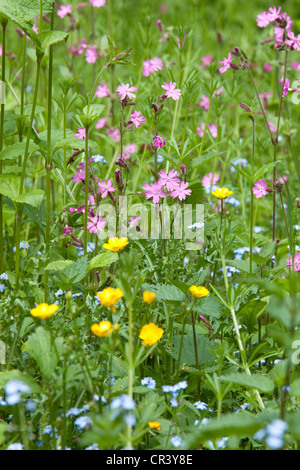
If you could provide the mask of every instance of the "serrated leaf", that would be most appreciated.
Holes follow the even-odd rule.
[[[59,271],[63,270],[68,266],[74,262],[71,260],[57,260],[59,261],[50,262],[45,268],[46,271]]]
[[[162,284],[162,285],[159,284],[153,285],[145,283],[142,286],[143,289],[155,293],[156,297],[157,300],[170,301],[179,302],[183,301],[186,297],[184,293],[179,289],[173,285],[166,285]]]
[[[61,41],[67,38],[68,37],[68,33],[61,31],[46,31],[42,33],[42,42],[41,40],[42,49],[44,50],[48,47]]]
[[[111,252],[106,252],[98,255],[94,257],[90,260],[89,266],[89,270],[100,268],[108,266],[114,262],[118,261],[119,257],[117,253]]]
[[[43,199],[45,194],[43,190],[39,189],[38,189],[25,193],[24,193],[14,199],[15,202],[21,203],[25,203],[36,208],[39,208]]]
[[[15,144],[5,149],[0,152],[0,159],[3,160],[16,160],[18,156],[22,155],[24,154],[25,146],[26,142],[22,142]],[[38,147],[37,145],[31,142],[30,142],[28,151],[28,155],[30,155],[39,148]]]
[[[243,386],[243,387],[247,387],[251,388],[256,389],[264,393],[272,393],[274,389],[275,385],[273,381],[267,376],[263,374],[258,373],[254,375],[249,375],[245,373],[234,373],[223,376],[223,381],[228,382]]]
[[[2,174],[4,175],[0,175],[0,194],[1,194],[10,198],[10,199],[15,200],[19,195],[20,182],[21,180],[20,176],[13,174]]]

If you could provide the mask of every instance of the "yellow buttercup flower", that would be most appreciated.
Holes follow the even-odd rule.
[[[207,296],[209,293],[209,292],[206,288],[202,286],[198,286],[192,285],[189,289],[189,290],[194,297],[202,298]]]
[[[116,237],[108,240],[108,243],[103,244],[103,247],[113,252],[118,252],[124,249],[129,243],[127,238],[122,238],[120,239]]]
[[[115,289],[111,287],[108,287],[103,290],[104,291],[98,292],[97,291],[97,295],[101,303],[104,307],[110,307],[115,311],[114,305],[123,295],[123,293],[119,287]]]
[[[111,323],[110,321],[102,321],[98,324],[93,324],[91,327],[91,331],[97,336],[102,338],[103,337],[107,337],[110,333],[114,331],[114,328],[112,328]]]
[[[143,326],[140,332],[139,338],[143,340],[141,345],[150,346],[151,346],[158,342],[159,340],[162,336],[164,332],[164,330],[153,323],[152,322],[148,324]]]
[[[227,188],[216,188],[215,191],[212,192],[212,196],[213,195],[219,199],[224,199],[233,194],[233,191],[231,191]]]
[[[156,297],[155,293],[150,292],[146,291],[144,291],[143,294],[143,301],[149,305],[153,303],[155,301]]]
[[[46,319],[52,317],[54,314],[58,309],[58,305],[53,304],[49,305],[47,303],[43,303],[36,306],[38,307],[33,308],[30,312],[32,316],[42,319]]]
[[[148,422],[148,425],[153,429],[159,431],[161,428],[161,426],[159,422],[153,421],[155,422]]]

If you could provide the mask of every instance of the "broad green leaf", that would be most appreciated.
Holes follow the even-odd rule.
[[[253,260],[260,266],[264,265],[265,264],[271,259],[274,254],[276,250],[276,245],[277,245],[275,241],[267,243],[263,248],[262,248],[258,254],[254,254],[253,256]]]
[[[4,388],[9,381],[14,380],[18,380],[23,382],[30,387],[31,391],[34,393],[41,393],[42,391],[41,387],[34,381],[34,379],[27,374],[15,369],[12,370],[0,372],[0,389],[4,389]]]
[[[43,327],[39,326],[34,333],[30,335],[25,345],[26,350],[36,361],[41,371],[45,378],[50,379],[55,370],[57,366],[58,360],[53,346],[51,343],[51,337],[49,332]]]
[[[269,171],[280,162],[279,159],[278,161],[269,163],[269,164],[263,166],[263,167],[256,171],[256,172],[254,175],[254,180],[255,182],[262,178],[263,175]]]
[[[44,51],[47,47],[48,47],[61,41],[67,38],[68,37],[68,33],[61,31],[47,31],[42,33],[42,39],[41,44]]]
[[[0,445],[2,445],[5,440],[5,433],[9,425],[3,422],[0,422]]]
[[[0,159],[5,160],[16,160],[18,156],[22,155],[24,154],[25,146],[25,142],[21,142],[10,146],[0,152]],[[28,155],[32,154],[32,153],[38,149],[37,145],[31,142],[30,142],[29,146]]]
[[[89,266],[89,270],[100,268],[108,266],[114,262],[118,261],[119,257],[117,253],[111,252],[106,252],[98,255],[94,257],[90,260]]]
[[[162,301],[179,302],[183,301],[186,297],[184,293],[179,289],[173,285],[166,285],[162,284],[162,285],[159,284],[153,285],[145,283],[142,286],[143,289],[151,292],[155,293],[156,297],[157,300]]]
[[[19,203],[25,203],[37,208],[40,206],[45,194],[43,190],[39,189],[38,189],[25,193],[22,194],[16,198],[14,200]]]
[[[20,182],[21,180],[20,176],[13,174],[2,174],[4,175],[0,175],[0,194],[1,194],[10,198],[10,199],[15,200],[19,195]]]
[[[296,379],[290,386],[289,393],[290,396],[294,396],[299,397],[300,395],[300,379]]]
[[[202,335],[197,335],[197,348],[199,368],[203,368],[208,367],[214,363],[214,357],[210,350],[215,346],[208,339]],[[183,337],[181,356],[180,362],[192,366],[196,366],[196,360],[194,340],[192,331]],[[173,339],[173,344],[172,357],[177,361],[179,353],[181,339],[181,335],[176,335]]]
[[[256,389],[264,393],[272,393],[274,389],[275,385],[273,381],[267,376],[263,374],[258,373],[254,375],[249,375],[245,373],[233,373],[224,376],[223,379],[225,382],[229,382],[235,384],[241,385],[242,386]]]
[[[0,340],[0,364],[5,364],[6,362],[6,346],[4,341]]]
[[[45,268],[46,271],[59,271],[63,270],[68,266],[74,262],[71,260],[60,260],[58,261],[50,262]]]
[[[226,265],[234,267],[249,274],[250,272],[250,262],[243,260],[226,260]],[[256,264],[253,261],[252,266],[252,273],[255,274],[258,272],[258,268]]]
[[[69,264],[65,269],[57,271],[55,274],[54,282],[63,290],[71,289],[71,286],[81,281],[86,275],[88,271],[88,260],[86,256],[80,258],[74,262]]]

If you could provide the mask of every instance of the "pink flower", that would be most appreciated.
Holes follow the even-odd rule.
[[[103,83],[97,87],[95,94],[98,98],[101,98],[109,96],[109,91],[108,86],[105,82],[101,82]]]
[[[105,5],[106,1],[107,0],[90,0],[90,2],[92,5],[93,6],[99,8]]]
[[[130,217],[129,228],[131,228],[136,227],[138,223],[141,219],[141,217],[139,216],[135,217]]]
[[[180,181],[180,179],[176,177],[177,173],[178,172],[173,169],[171,169],[168,174],[163,170],[162,169],[159,173],[160,178],[159,182],[162,186],[166,185],[167,190],[170,191],[176,189]]]
[[[199,102],[199,105],[205,109],[207,111],[209,108],[210,99],[209,98],[207,95],[201,95],[202,101]]]
[[[264,67],[264,71],[268,71],[266,72],[272,71],[272,67],[273,68],[271,64],[267,63],[265,63]]]
[[[300,254],[298,253],[296,253],[294,258],[294,270],[296,271],[300,271]],[[290,270],[291,269],[293,268],[293,262],[292,257],[288,257],[290,258],[287,258],[287,266]]]
[[[116,191],[116,188],[112,186],[112,179],[108,179],[107,183],[103,180],[100,181],[102,182],[98,182],[98,186],[99,185],[101,189],[98,190],[98,193],[102,193],[101,196],[101,198],[105,198],[108,194],[113,192]]]
[[[99,119],[95,127],[97,129],[101,129],[106,125],[107,119],[106,117]]]
[[[101,231],[105,228],[106,224],[105,220],[101,217],[96,216],[94,217],[90,217],[88,222],[87,224],[87,228],[90,233],[97,233],[97,231]]]
[[[154,136],[153,138],[154,144],[153,144],[155,149],[162,148],[166,143],[165,139],[159,136]]]
[[[38,27],[35,25],[33,25],[32,30],[38,35],[39,34]]]
[[[267,195],[268,193],[266,186],[266,184],[264,180],[260,179],[259,181],[254,183],[254,188],[253,186],[252,191],[256,198],[260,198],[263,196]]]
[[[123,152],[122,157],[125,159],[127,159],[131,157],[137,150],[137,146],[134,144],[128,144],[123,148]]]
[[[151,74],[158,71],[158,70],[162,70],[163,64],[161,59],[157,57],[153,57],[155,58],[149,60],[145,60],[143,63],[143,74],[146,78],[147,77]]]
[[[181,90],[179,89],[175,89],[177,83],[169,81],[171,82],[167,83],[169,82],[164,82],[164,85],[160,86],[167,91],[166,92],[165,94],[167,98],[171,98],[174,100],[179,100],[179,99],[181,95]]]
[[[296,37],[294,33],[292,32],[288,32],[287,35],[288,39],[285,40],[285,43],[289,45],[291,48],[291,50],[297,49],[295,50],[299,51],[300,49],[300,34]]]
[[[2,56],[3,50],[2,45],[0,45],[0,56]]]
[[[59,10],[57,11],[57,15],[62,18],[63,18],[67,15],[71,14],[72,9],[72,5],[70,4],[66,5],[61,5]]]
[[[283,88],[282,97],[288,96],[287,95],[289,90],[290,80],[286,78],[283,83],[283,79],[280,80],[280,83],[283,84]]]
[[[214,99],[215,95],[220,96],[221,94],[225,89],[223,86],[221,88],[213,92],[213,97]]]
[[[65,236],[69,235],[74,230],[73,227],[68,227],[70,226],[66,225],[63,230],[62,235]]]
[[[129,116],[131,117],[130,122],[137,128],[138,128],[142,125],[140,124],[145,122],[145,117],[141,116],[141,111],[135,111]]]
[[[300,63],[298,62],[294,62],[291,64],[291,68],[295,69],[297,72],[300,72]]]
[[[120,133],[118,128],[111,128],[108,130],[108,134],[115,142],[119,142],[120,140]]]
[[[224,66],[219,69],[220,73],[224,73],[230,66],[233,60],[232,57],[231,53],[229,51],[228,58],[224,58],[223,61],[220,61],[221,65],[223,65]]]
[[[73,181],[78,183],[81,182],[85,181],[85,171],[84,169],[80,169],[71,179]]]
[[[213,138],[215,138],[217,137],[218,129],[216,124],[208,124],[208,129],[210,132]],[[203,136],[205,125],[204,123],[201,123],[199,127],[196,128],[196,131],[200,137],[204,137]]]
[[[79,53],[77,54],[81,54],[85,48],[86,46],[86,41],[87,43],[86,39],[82,39],[80,46],[77,52]]]
[[[210,55],[202,57],[202,67],[205,69],[207,66],[208,65],[212,62],[212,55]]]
[[[177,197],[180,201],[185,200],[187,195],[190,195],[192,191],[189,189],[185,189],[188,187],[189,183],[187,182],[181,181],[170,194],[173,199]]]
[[[116,91],[118,91],[118,95],[121,99],[123,101],[127,96],[129,100],[130,99],[137,97],[136,96],[134,93],[131,92],[138,91],[136,86],[129,87],[129,83],[128,83],[124,85],[123,83],[117,87]]]
[[[202,180],[202,185],[205,187],[210,187],[214,185],[219,181],[220,177],[218,174],[210,172],[210,173],[207,174],[209,175],[205,175]]]
[[[265,11],[258,15],[256,20],[257,22],[258,27],[262,28],[268,26],[270,23],[269,17],[269,13]]]
[[[155,204],[159,203],[159,199],[161,198],[165,198],[166,197],[166,193],[162,189],[162,185],[158,182],[154,183],[150,183],[152,184],[145,183],[142,188],[146,191],[145,192],[146,199],[152,199]]]
[[[270,7],[269,10],[268,17],[270,22],[272,22],[274,21],[280,16],[281,6],[278,7],[278,11],[275,5],[274,7]]]
[[[277,131],[277,129],[274,125],[272,121],[268,121],[269,128],[272,133],[276,133]]]
[[[80,139],[85,139],[86,135],[86,129],[84,128],[78,128],[77,131],[78,132],[74,134],[74,136]]]
[[[98,54],[96,49],[92,47],[87,47],[86,54],[85,53],[85,58],[87,63],[95,63],[98,57]]]

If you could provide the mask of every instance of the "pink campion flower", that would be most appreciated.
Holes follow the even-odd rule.
[[[84,128],[78,128],[77,131],[78,132],[74,134],[74,136],[80,139],[85,139],[86,135],[86,129]]]
[[[160,179],[158,182],[163,186],[165,185],[168,191],[172,191],[175,190],[180,182],[180,180],[177,176],[177,172],[173,169],[171,169],[168,174],[163,170],[162,169],[159,173]]]
[[[162,148],[166,143],[165,139],[163,137],[159,136],[154,136],[153,138],[154,144],[153,144],[155,149]]]
[[[85,170],[83,169],[81,169],[75,173],[75,175],[70,179],[73,181],[78,183],[86,181],[85,180]]]
[[[222,86],[221,88],[213,92],[213,98],[216,96],[220,96],[222,92],[226,89]]]
[[[264,71],[269,72],[270,70],[271,72],[273,68],[271,64],[267,63],[265,63],[264,67]]]
[[[106,184],[105,180],[101,180],[101,182],[98,182],[98,184],[101,189],[98,190],[98,193],[101,193],[101,198],[103,198],[107,197],[108,193],[112,193],[112,192],[116,191],[116,189],[112,184],[112,179],[109,179]]]
[[[155,204],[159,203],[160,198],[164,198],[166,197],[166,193],[162,189],[162,185],[158,182],[154,182],[156,183],[150,183],[152,184],[145,183],[142,188],[143,190],[144,188],[145,192],[146,199],[152,199]]]
[[[268,193],[265,181],[261,179],[260,180],[254,183],[254,188],[253,186],[252,191],[256,198],[260,198],[263,196],[267,195]]]
[[[170,195],[173,199],[177,197],[180,201],[185,200],[187,195],[190,195],[192,191],[190,189],[186,189],[189,185],[189,183],[187,182],[181,181],[180,184],[178,184],[170,194]]]
[[[300,271],[300,254],[298,253],[296,253],[294,259],[294,270],[296,271]],[[292,269],[293,269],[293,261],[292,257],[288,257],[290,258],[287,258],[287,268]]]
[[[166,92],[165,94],[167,98],[171,98],[174,100],[179,100],[179,99],[181,95],[181,91],[182,90],[174,88],[176,87],[176,83],[171,81],[168,83],[169,82],[164,82],[164,85],[160,86],[167,91]]]
[[[210,101],[209,97],[206,95],[201,95],[201,97],[202,101],[199,102],[199,106],[203,107],[206,111],[209,109],[209,105]]]
[[[269,22],[271,22],[276,21],[276,20],[280,15],[281,10],[281,6],[278,7],[278,11],[275,5],[274,7],[270,7],[269,10],[268,14]]]
[[[69,210],[70,214],[72,214],[76,212],[78,210],[76,208],[72,207],[70,207]]]
[[[109,90],[108,86],[105,82],[101,82],[103,83],[99,85],[98,86],[96,90],[95,95],[99,98],[108,97],[110,93]]]
[[[105,5],[106,1],[107,0],[90,0],[90,2],[92,5],[93,6],[99,8]]]
[[[283,84],[283,88],[282,97],[288,96],[287,95],[289,90],[290,80],[286,78],[283,83],[283,79],[280,80],[280,83]]]
[[[202,178],[202,185],[205,187],[210,187],[216,185],[220,178],[220,177],[218,174],[210,172]]]
[[[263,103],[266,110],[268,106],[268,104],[267,98],[269,98],[273,96],[273,94],[268,92],[264,93],[258,95],[260,96],[258,97],[263,98]]]
[[[88,46],[86,50],[85,58],[87,63],[95,63],[98,57],[98,55],[97,51],[94,47],[90,47]]]
[[[135,86],[130,87],[128,82],[125,86],[122,82],[121,85],[118,86],[116,90],[118,92],[118,96],[120,97],[122,101],[125,100],[126,97],[128,97],[128,99],[132,99],[136,97],[136,95],[132,92],[137,91],[138,91],[137,87]]]
[[[231,53],[229,51],[228,58],[224,58],[223,61],[220,61],[221,65],[223,65],[224,66],[219,69],[220,73],[223,73],[230,68],[231,64],[233,60]]]
[[[0,45],[0,58],[2,56],[3,50],[2,45]]]
[[[39,32],[38,27],[35,25],[33,25],[32,29],[38,36]]]
[[[280,27],[276,26],[275,26],[273,30],[274,34],[275,49],[277,47],[281,47],[281,43],[283,42],[284,36],[284,29]]]
[[[77,51],[79,55],[80,54],[81,54],[86,47],[86,43],[87,43],[86,39],[82,39],[80,46]]]
[[[138,128],[142,125],[140,124],[145,122],[145,117],[141,116],[141,111],[135,111],[129,116],[131,117],[130,122],[137,128]]]
[[[115,142],[119,142],[120,140],[120,133],[118,128],[110,128],[107,133]]]
[[[140,228],[136,226],[141,219],[141,217],[139,216],[136,217],[130,217],[130,221],[128,225],[128,229],[127,230],[131,229],[129,228],[133,228],[135,227]]]
[[[188,35],[184,35],[182,42],[182,43],[181,45],[180,40],[177,36],[176,38],[176,41],[179,49],[182,49],[184,47],[187,36]]]
[[[70,4],[66,5],[61,5],[58,11],[57,10],[57,14],[60,18],[64,18],[67,15],[71,14],[72,10],[72,5]]]
[[[212,61],[212,55],[208,54],[210,55],[202,57],[201,62],[202,60],[202,68],[206,69],[207,65],[209,65]]]
[[[292,62],[290,66],[298,72],[300,72],[300,62]]]
[[[208,124],[208,129],[214,139],[215,138],[217,137],[218,129],[216,124]],[[205,125],[204,123],[201,123],[199,127],[196,128],[196,130],[197,134],[201,137],[203,137],[203,136]]]
[[[106,125],[107,119],[105,116],[104,118],[100,118],[97,123],[95,127],[97,129],[101,129]]]
[[[277,129],[273,123],[272,121],[268,121],[269,128],[272,133],[277,133]]]
[[[158,57],[154,57],[153,59],[145,60],[143,63],[143,74],[146,78],[147,77],[151,74],[158,71],[158,70],[162,70],[163,64],[162,59]]]
[[[133,154],[137,151],[137,146],[134,144],[127,144],[123,149],[123,151],[122,158],[127,159],[129,159],[132,155]]]
[[[267,27],[270,23],[269,17],[269,13],[265,11],[258,15],[256,20],[257,22],[258,27],[263,28],[263,27]]]
[[[66,225],[63,230],[62,234],[64,237],[68,235],[73,232],[74,228],[72,227],[68,227],[70,226]]]
[[[93,216],[95,217],[90,217],[88,222],[87,223],[87,228],[90,233],[97,233],[97,231],[101,231],[105,228],[106,224],[105,220],[100,216]]]
[[[300,34],[296,37],[294,33],[292,32],[288,32],[287,35],[288,39],[285,40],[285,43],[289,45],[291,48],[291,50],[297,49],[295,50],[299,51],[300,49]]]

